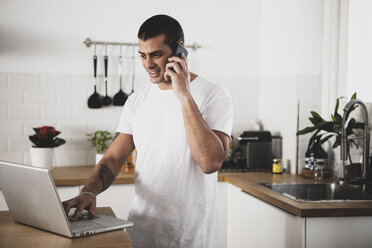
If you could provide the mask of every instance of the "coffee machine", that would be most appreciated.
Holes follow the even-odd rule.
[[[272,145],[273,137],[269,131],[244,131],[238,138],[239,142],[238,146],[234,147],[230,155],[224,162],[222,166],[220,171],[231,172],[237,171],[237,172],[260,171],[271,171],[272,167],[273,151]]]

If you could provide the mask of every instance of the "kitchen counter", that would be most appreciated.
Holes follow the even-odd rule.
[[[276,175],[266,172],[250,172],[240,173],[236,172],[232,173],[222,172],[218,174],[218,181],[229,183],[239,188],[249,194],[257,198],[296,216],[304,218],[309,217],[330,217],[353,216],[372,216],[372,202],[297,202],[271,190],[258,184],[260,183],[312,183],[313,180],[286,173]],[[94,167],[92,166],[73,166],[71,167],[54,167],[52,171],[53,178],[57,186],[67,186],[82,185],[86,184],[90,174]],[[120,172],[113,184],[134,184],[134,168],[124,173]]]
[[[274,174],[262,172],[251,172],[249,173],[221,173],[218,177],[223,177],[223,181],[230,183],[261,200],[266,202],[296,216],[304,218],[309,217],[330,217],[353,216],[372,216],[372,201],[368,202],[300,202],[290,199],[259,184],[260,183],[313,183],[315,180],[306,179],[301,176],[292,175],[287,173],[283,174]]]
[[[17,223],[12,219],[9,211],[0,211],[0,247],[38,247],[36,248],[45,247],[77,247],[81,248],[88,247],[133,247],[129,240],[128,236],[126,234],[122,229],[93,235],[85,237],[75,238],[74,239],[62,236],[25,225]],[[97,208],[96,212],[102,214],[113,216],[115,216],[111,208],[106,207],[104,208]]]
[[[95,166],[63,166],[59,167],[53,167],[52,172],[52,176],[54,180],[56,186],[72,186],[85,185],[88,181],[89,177],[93,170]],[[129,169],[124,173],[120,172],[112,184],[134,184],[134,168]]]

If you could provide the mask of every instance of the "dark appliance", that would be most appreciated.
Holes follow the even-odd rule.
[[[239,142],[239,146],[235,149],[233,151],[230,157],[226,160],[224,162],[220,170],[220,171],[229,172],[265,171],[271,171],[272,165],[273,154],[272,153],[272,137],[270,131],[244,131],[238,138]]]

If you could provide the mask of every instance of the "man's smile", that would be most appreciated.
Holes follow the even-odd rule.
[[[160,74],[160,70],[156,69],[154,70],[149,70],[148,72],[151,78],[152,77],[158,77]]]

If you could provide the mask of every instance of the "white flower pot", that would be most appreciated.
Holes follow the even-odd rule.
[[[33,166],[46,168],[51,169],[52,169],[53,164],[54,152],[54,148],[47,148],[31,147],[30,149],[31,161]]]
[[[102,158],[103,158],[104,154],[97,154],[96,152],[96,163],[97,165]]]

